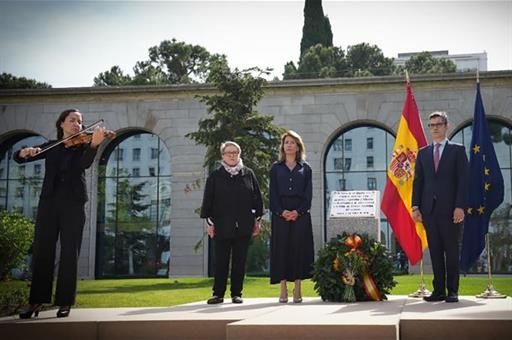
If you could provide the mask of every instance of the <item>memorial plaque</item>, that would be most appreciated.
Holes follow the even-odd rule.
[[[379,191],[332,191],[331,194],[330,211],[329,218],[346,217],[374,217],[378,216],[379,202]]]

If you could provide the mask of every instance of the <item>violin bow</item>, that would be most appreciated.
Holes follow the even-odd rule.
[[[76,133],[65,138],[41,150],[37,155],[39,155],[67,141],[95,127],[104,122],[104,120],[100,119],[89,126]]]

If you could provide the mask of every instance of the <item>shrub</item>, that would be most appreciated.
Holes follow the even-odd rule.
[[[9,212],[4,210],[0,212],[0,280],[4,280],[7,279],[9,272],[18,265],[27,253],[31,245],[34,228],[32,221],[21,214],[14,212]]]
[[[10,287],[6,290],[0,293],[0,316],[4,316],[11,315],[18,312],[22,307],[28,303],[29,297],[29,292],[28,285],[24,287]]]

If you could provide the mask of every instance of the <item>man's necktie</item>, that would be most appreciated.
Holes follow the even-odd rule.
[[[439,150],[441,145],[440,143],[436,143],[434,146],[434,165],[436,173],[439,165],[440,158],[440,154]]]

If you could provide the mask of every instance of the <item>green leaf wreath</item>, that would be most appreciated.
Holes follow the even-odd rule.
[[[341,302],[368,301],[373,300],[367,292],[368,285],[367,280],[363,280],[364,273],[371,278],[381,299],[386,299],[386,296],[396,284],[393,278],[393,263],[388,251],[384,245],[371,238],[366,234],[361,235],[344,233],[332,239],[319,250],[317,259],[314,264],[313,277],[312,279],[315,283],[315,289],[324,301]]]

